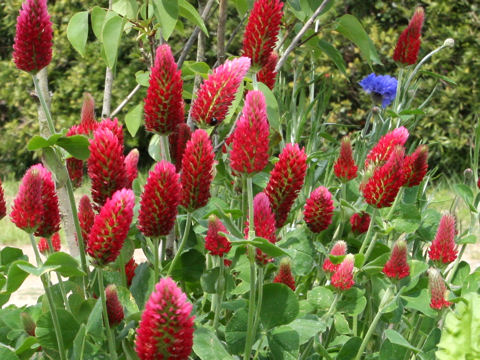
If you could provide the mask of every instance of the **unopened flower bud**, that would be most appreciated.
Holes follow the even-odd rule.
[[[453,38],[447,38],[444,42],[444,46],[450,47],[454,47],[455,42]]]
[[[470,168],[468,168],[464,170],[464,174],[465,182],[467,182],[471,180],[473,176],[473,170]]]

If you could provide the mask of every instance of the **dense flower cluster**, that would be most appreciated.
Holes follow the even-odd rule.
[[[338,158],[334,165],[334,173],[341,181],[346,182],[353,179],[357,177],[357,173],[358,167],[357,167],[353,158],[353,152],[351,144],[349,138],[345,137],[341,143],[340,153]]]
[[[370,223],[370,216],[369,214],[365,212],[360,212],[362,213],[355,213],[351,216],[350,221],[352,231],[356,234],[362,234],[368,231],[368,230]]]
[[[445,299],[447,292],[445,284],[441,274],[438,270],[434,268],[430,268],[428,271],[429,285],[431,297],[430,307],[434,309],[440,310],[443,308],[448,308],[452,303]]]
[[[95,214],[90,201],[88,195],[84,195],[80,200],[78,208],[78,217],[80,225],[82,232],[82,237],[84,242],[86,243],[92,226],[95,218]]]
[[[205,238],[205,247],[208,252],[212,255],[217,255],[221,257],[228,253],[231,248],[231,244],[229,240],[224,236],[218,232],[229,233],[221,221],[216,217],[212,215],[209,219],[208,223],[208,227],[207,234]]]
[[[276,276],[275,277],[273,282],[276,283],[282,283],[286,285],[293,291],[296,289],[295,280],[292,274],[290,260],[289,262],[288,258],[284,258],[280,263],[279,269]]]
[[[424,20],[424,11],[422,7],[418,7],[409,23],[408,27],[401,33],[394,51],[393,58],[394,61],[407,65],[411,65],[416,64],[421,43],[421,32]]]
[[[6,204],[5,199],[4,192],[1,180],[0,181],[0,220],[4,218],[5,217],[7,212],[6,208]]]
[[[437,232],[435,237],[429,249],[428,253],[431,260],[440,262],[446,264],[448,264],[452,262],[456,259],[457,255],[455,240],[456,231],[455,222],[456,224],[455,217],[449,214],[445,214],[441,218]]]
[[[354,257],[352,254],[348,254],[343,261],[338,267],[332,276],[331,280],[331,284],[336,288],[340,290],[347,290],[352,287],[355,283],[353,279]]]
[[[320,186],[314,190],[306,201],[304,209],[304,221],[312,232],[317,233],[327,229],[330,224],[331,224],[334,210],[332,196],[328,189],[322,186]]]
[[[330,255],[338,256],[345,255],[347,249],[347,245],[344,241],[340,240],[335,243],[331,250]],[[331,258],[327,257],[324,262],[322,267],[324,271],[328,273],[332,273],[336,272],[340,264],[333,264],[330,259]]]
[[[125,156],[124,163],[127,179],[126,187],[131,189],[133,181],[137,178],[138,174],[138,167],[137,167],[139,159],[139,151],[136,149],[132,149],[126,157]]]
[[[394,278],[401,279],[405,277],[409,276],[410,272],[409,266],[407,262],[407,243],[403,240],[398,240],[394,245],[390,258],[384,266],[383,271],[388,278]]]
[[[111,284],[106,287],[105,291],[106,299],[106,305],[109,324],[111,326],[115,326],[121,323],[124,318],[124,314],[123,307],[119,300],[116,285]]]
[[[404,186],[411,187],[419,185],[425,176],[428,170],[428,149],[426,145],[420,145],[411,155],[407,155],[404,160],[403,171],[405,178],[405,182]]]
[[[375,165],[383,165],[390,157],[396,146],[404,146],[409,136],[409,132],[406,128],[402,126],[393,130],[380,138],[376,145],[371,149],[367,155],[365,162],[365,168],[368,168],[370,164]]]
[[[41,253],[45,255],[52,251],[49,246],[48,239],[44,237],[43,237],[39,240],[38,244],[38,248]],[[53,235],[50,240],[52,244],[53,248],[53,251],[56,252],[60,251],[61,247],[61,242],[59,233],[58,232],[54,234]]]
[[[180,123],[177,127],[175,131],[169,135],[169,146],[170,154],[171,158],[175,165],[176,171],[180,172],[182,165],[182,160],[185,149],[187,143],[191,137],[191,131],[189,126],[185,123]]]
[[[258,71],[257,76],[258,81],[263,83],[272,90],[275,86],[277,73],[276,74],[275,70],[278,60],[278,56],[275,52],[271,52],[269,56],[266,64]]]
[[[135,275],[135,271],[138,265],[135,261],[133,257],[125,264],[125,271],[127,279],[127,286],[129,287],[132,283],[133,279]]]

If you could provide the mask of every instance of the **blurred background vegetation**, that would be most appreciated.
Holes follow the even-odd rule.
[[[455,38],[455,48],[443,51],[431,60],[425,68],[454,80],[455,85],[426,76],[420,89],[423,100],[438,82],[441,88],[422,116],[413,135],[426,140],[430,147],[430,163],[445,173],[460,173],[468,166],[472,135],[479,111],[480,41],[479,2],[466,0],[452,1],[364,1],[346,0],[335,2],[335,11],[321,19],[322,26],[317,37],[331,43],[340,51],[347,66],[345,77],[325,55],[316,53],[318,61],[311,65],[316,72],[328,75],[332,80],[333,87],[332,96],[326,115],[329,122],[351,126],[351,129],[362,127],[369,108],[368,98],[356,83],[371,71],[353,44],[336,34],[329,20],[347,13],[355,15],[362,23],[375,44],[383,65],[374,65],[374,72],[396,75],[397,65],[390,59],[398,36],[406,26],[416,6],[423,6],[426,13],[420,57],[441,45],[447,37]],[[48,66],[50,91],[53,95],[52,107],[58,129],[69,127],[79,121],[83,91],[91,92],[97,104],[97,115],[100,115],[105,72],[105,66],[99,55],[100,49],[90,29],[85,59],[76,53],[67,40],[66,30],[69,19],[76,12],[91,8],[95,5],[107,6],[108,1],[49,0],[49,8],[55,30],[53,62]],[[20,177],[28,166],[35,162],[34,154],[26,150],[26,144],[30,137],[38,133],[35,99],[31,95],[33,88],[30,76],[16,69],[11,58],[16,19],[22,0],[6,0],[0,8],[0,111],[0,176]],[[123,36],[115,75],[112,110],[136,85],[135,72],[148,69],[133,32]],[[168,42],[177,55],[192,30],[191,24],[178,22],[176,31]],[[138,146],[146,152],[149,140],[142,127],[135,138],[126,135],[127,148]],[[214,35],[206,39],[206,62],[212,67],[216,59]],[[231,5],[227,25],[227,39],[238,24],[239,16]],[[142,88],[119,115],[119,120],[145,96],[146,88]],[[227,51],[232,55],[238,55],[241,47],[242,30]],[[206,23],[211,34],[216,31],[216,14]],[[344,133],[346,128],[332,127],[332,135],[337,138]],[[305,46],[295,54],[303,55],[312,49]],[[287,16],[284,20],[285,29],[293,22]],[[190,54],[190,60],[195,58],[195,47]],[[289,65],[284,66],[285,74],[289,74]],[[305,67],[304,72],[313,70]],[[146,155],[142,161],[149,161]]]

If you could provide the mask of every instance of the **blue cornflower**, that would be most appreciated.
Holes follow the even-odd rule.
[[[376,75],[375,73],[371,73],[371,74],[361,80],[359,83],[363,89],[363,90],[372,95],[374,102],[381,102],[383,108],[387,107],[396,97],[397,83],[397,79],[391,76],[387,75]]]

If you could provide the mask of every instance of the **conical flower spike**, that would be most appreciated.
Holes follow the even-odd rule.
[[[394,51],[393,60],[406,65],[412,65],[416,63],[421,43],[421,32],[424,20],[424,11],[422,7],[418,7],[409,23],[408,27],[401,33]]]
[[[88,238],[89,234],[94,222],[95,216],[89,197],[85,194],[80,200],[78,210],[78,217],[80,225],[82,232],[82,237],[86,245]]]
[[[209,251],[211,255],[217,255],[221,257],[228,253],[231,248],[231,244],[229,240],[224,236],[218,232],[229,233],[221,221],[215,216],[211,215],[208,221],[208,229],[207,234],[205,238],[205,248]]]
[[[47,255],[52,252],[57,252],[60,251],[61,247],[61,242],[60,237],[58,232],[52,236],[51,240],[53,248],[53,251],[50,248],[49,244],[47,239],[43,237],[39,240],[38,244],[38,248],[41,254]]]
[[[105,118],[107,119],[102,119],[102,121],[98,123],[97,129],[107,129],[111,131],[117,138],[122,147],[124,146],[124,144],[123,125],[118,121],[118,118],[111,119],[109,118]]]
[[[403,170],[405,178],[405,182],[404,186],[411,187],[415,186],[420,184],[426,174],[428,170],[428,149],[426,145],[420,145],[412,154],[405,157],[404,161]]]
[[[214,69],[212,73],[201,85],[191,109],[191,115],[193,119],[199,126],[212,125],[217,125],[223,121],[239,87],[245,75],[250,67],[250,59],[245,57],[241,57],[232,60],[228,60],[222,65]]]
[[[260,68],[267,64],[269,56],[272,52],[275,46],[283,14],[283,2],[279,0],[257,0],[254,4],[245,30],[243,42],[243,55],[249,57],[252,61],[252,66]]]
[[[123,307],[119,300],[116,285],[111,284],[106,287],[105,291],[106,297],[106,303],[107,313],[109,321],[109,326],[115,326],[121,323],[124,318],[124,314]]]
[[[430,307],[434,309],[441,310],[443,307],[448,308],[452,303],[445,299],[447,294],[447,290],[442,276],[438,270],[434,268],[430,268],[428,271],[429,285],[431,297]]]
[[[263,83],[273,91],[274,85],[275,87],[277,73],[275,72],[275,68],[277,64],[278,60],[278,55],[272,51],[269,56],[266,64],[258,71],[257,76],[258,81]]]
[[[53,36],[52,23],[48,13],[46,0],[27,0],[23,3],[18,18],[17,16],[16,33],[13,48],[14,49],[13,56],[14,62],[18,69],[28,72],[37,72],[49,64],[52,57],[52,40]]]
[[[262,171],[268,163],[269,131],[265,98],[262,92],[253,90],[247,93],[241,117],[238,121],[233,136],[233,140],[231,154],[231,167],[236,173],[250,174]]]
[[[307,157],[303,148],[299,148],[298,144],[287,144],[279,156],[279,160],[275,165],[265,191],[270,201],[271,206],[275,216],[277,229],[282,227],[285,223],[291,208],[298,195],[298,193],[303,185],[307,167],[306,161]]]
[[[351,216],[350,221],[352,232],[353,232],[358,235],[362,234],[368,231],[368,230],[370,223],[370,216],[369,214],[365,212],[360,212],[362,213],[355,213]]]
[[[80,125],[83,134],[88,135],[93,133],[97,128],[99,124],[95,118],[95,104],[92,95],[88,93],[84,93],[84,100],[81,111],[81,121]]]
[[[180,202],[181,194],[181,186],[179,180],[179,175],[176,173],[175,168],[171,163],[161,160],[149,174],[144,190],[141,197],[139,214],[138,219],[138,227],[146,237],[157,237],[169,234],[174,225],[175,220],[177,213],[177,208]]]
[[[353,179],[357,177],[357,167],[353,158],[353,152],[351,144],[349,139],[350,138],[346,137],[342,139],[339,156],[334,166],[334,173],[342,182],[346,182]]]
[[[354,257],[352,254],[348,254],[333,275],[331,279],[331,284],[336,288],[340,290],[347,290],[351,288],[355,284],[353,279]]]
[[[138,265],[135,261],[134,258],[131,258],[125,265],[125,271],[127,279],[127,285],[129,288],[131,284],[135,275],[135,269],[136,269]]]
[[[328,228],[332,221],[334,208],[331,194],[326,187],[321,186],[313,190],[306,202],[304,209],[304,218],[305,222],[311,231],[315,233],[318,233]]]
[[[183,81],[181,77],[181,73],[176,64],[169,45],[164,44],[157,47],[154,65],[151,70],[149,85],[147,92],[147,96],[144,101],[145,126],[147,131],[165,135],[175,131],[178,124],[184,122],[184,103],[182,93]]]
[[[6,208],[6,204],[5,199],[4,192],[1,180],[0,181],[0,220],[4,218],[5,217],[7,212]]]
[[[132,190],[123,189],[114,193],[112,197],[106,201],[105,205],[101,209],[100,213],[96,216],[88,238],[87,251],[90,256],[94,259],[95,263],[101,266],[109,263],[115,261],[119,254],[129,230],[130,225],[133,217],[133,210],[135,197]]]
[[[330,255],[338,256],[345,255],[346,253],[347,248],[347,244],[343,241],[340,240],[335,243],[331,250]],[[340,264],[333,264],[329,258],[328,256],[324,261],[323,266],[323,270],[328,273],[332,273],[336,272]]]
[[[182,123],[177,126],[176,131],[169,135],[169,145],[170,153],[172,161],[174,161],[176,170],[178,172],[180,172],[182,165],[182,160],[183,156],[186,146],[187,142],[191,139],[191,132],[190,128],[186,123]]]
[[[210,185],[213,179],[214,154],[212,145],[207,133],[204,130],[198,129],[192,135],[186,146],[182,161],[182,172],[181,176],[182,192],[182,196],[181,205],[185,207],[188,211],[192,211],[206,205],[210,197]]]
[[[132,149],[126,157],[125,156],[124,163],[127,177],[128,181],[126,185],[127,188],[131,188],[132,186],[133,181],[137,178],[138,174],[138,170],[139,152],[137,149]]]
[[[455,217],[449,214],[442,215],[442,217],[435,237],[431,245],[428,253],[431,260],[440,262],[446,264],[448,264],[452,262],[456,259],[457,255],[455,239],[456,230],[455,225]]]
[[[167,359],[188,360],[193,345],[194,317],[190,315],[192,311],[192,305],[187,300],[186,296],[171,278],[162,278],[151,295],[147,302],[138,328],[135,342],[137,355],[142,360]]]
[[[401,279],[405,277],[409,276],[410,272],[409,266],[407,262],[407,243],[403,240],[397,240],[393,248],[390,258],[384,266],[383,271],[387,277],[392,278]]]
[[[296,287],[294,278],[291,271],[291,264],[288,258],[283,258],[280,263],[279,269],[277,274],[274,279],[273,283],[282,283],[286,285],[292,289],[292,291],[295,291]]]
[[[391,154],[394,150],[397,145],[403,146],[406,142],[409,136],[409,132],[404,126],[397,128],[383,136],[378,142],[370,151],[367,156],[365,162],[365,170],[370,164],[377,165],[381,165],[389,159]]]

